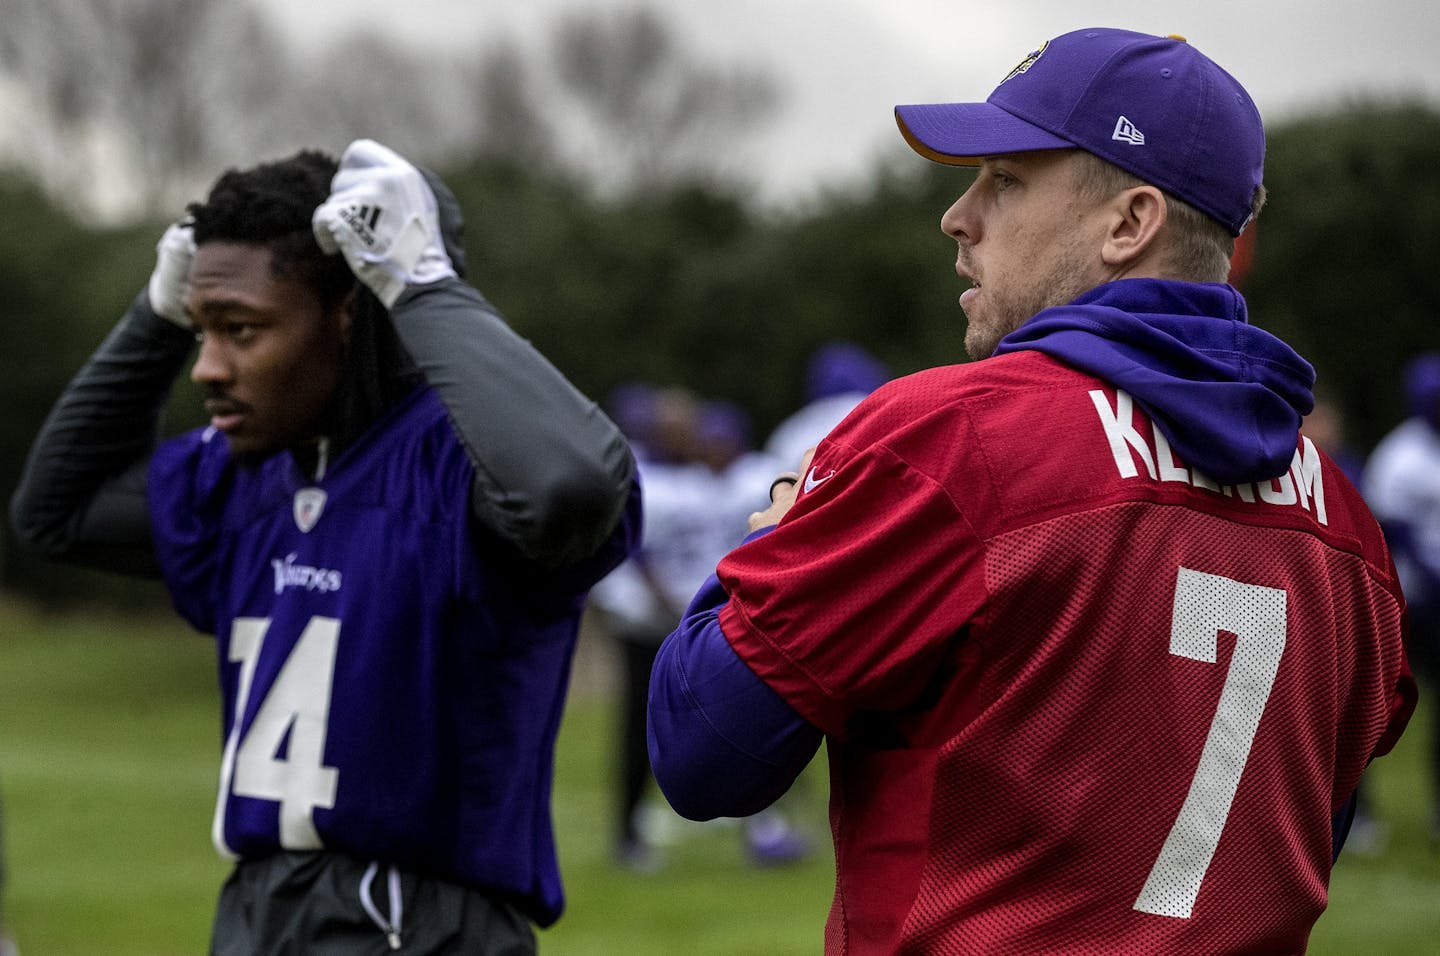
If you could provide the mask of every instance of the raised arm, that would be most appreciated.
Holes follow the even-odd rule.
[[[391,311],[397,332],[429,383],[437,390],[477,468],[472,509],[485,528],[517,545],[524,554],[546,565],[566,565],[585,559],[597,549],[615,527],[634,479],[634,462],[622,434],[596,404],[585,397],[529,343],[514,333],[480,294],[462,282],[453,280],[408,291]]]
[[[150,576],[157,573],[151,545],[145,486],[149,457],[159,439],[162,414],[173,382],[184,366],[194,344],[193,332],[186,327],[180,300],[193,243],[184,227],[174,226],[160,240],[157,265],[152,280],[57,400],[32,446],[17,489],[10,503],[11,522],[20,541],[41,555],[111,571]]]
[[[343,253],[357,276],[390,308],[397,334],[444,403],[477,469],[472,506],[480,525],[540,564],[557,568],[586,560],[606,542],[619,522],[635,480],[634,460],[619,429],[535,349],[510,329],[484,297],[458,277],[454,259],[461,257],[458,204],[443,184],[380,144],[361,139],[346,149],[328,201],[315,212],[315,233],[323,249]]]

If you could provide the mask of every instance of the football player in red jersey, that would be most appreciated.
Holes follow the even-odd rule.
[[[680,813],[696,818],[753,813],[782,794],[824,741],[828,743],[838,887],[825,933],[826,953],[1301,953],[1322,910],[1356,786],[1369,760],[1390,750],[1413,710],[1416,690],[1404,653],[1407,610],[1377,522],[1334,462],[1298,429],[1313,400],[1313,368],[1281,340],[1248,323],[1244,299],[1226,282],[1235,240],[1263,203],[1264,130],[1240,83],[1182,39],[1092,28],[1057,37],[1024,59],[985,102],[897,106],[897,121],[911,147],[933,161],[979,167],[975,180],[941,219],[957,246],[971,363],[928,370],[884,385],[866,399],[773,489],[774,505],[751,518],[752,536],[724,559],[661,650],[653,676],[649,711],[652,760],[661,787]]]

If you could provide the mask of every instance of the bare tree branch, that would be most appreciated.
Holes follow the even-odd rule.
[[[331,46],[298,62],[275,28],[253,5],[226,0],[0,0],[0,79],[17,91],[23,134],[0,145],[71,209],[169,214],[199,193],[221,165],[238,165],[308,145],[337,150],[361,135],[386,141],[418,161],[434,164],[489,154],[541,166],[567,163],[614,192],[722,176],[731,143],[768,116],[778,102],[769,75],[741,67],[707,67],[680,45],[656,12],[639,7],[621,14],[592,12],[565,17],[555,26],[550,59],[530,58],[505,39],[492,39],[482,55],[463,59],[397,46],[388,38],[356,31],[332,38]]]
[[[724,146],[767,118],[778,104],[778,90],[767,73],[740,67],[708,67],[681,46],[665,22],[651,8],[637,7],[622,13],[578,12],[561,20],[553,34],[553,60],[563,89],[584,117],[583,128],[589,142],[582,142],[577,160],[616,191],[629,192],[643,187],[720,176],[726,167]]]

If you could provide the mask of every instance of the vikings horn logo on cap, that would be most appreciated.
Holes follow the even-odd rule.
[[[1018,75],[1025,73],[1044,53],[1049,44],[1048,40],[1041,44],[1039,48],[1031,52],[1004,77],[1000,82],[1003,83]]]

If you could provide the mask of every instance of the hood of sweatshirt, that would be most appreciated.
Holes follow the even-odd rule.
[[[1311,365],[1279,338],[1249,324],[1244,300],[1231,285],[1148,279],[1127,279],[1101,285],[1069,303],[1041,311],[1001,341],[994,354],[1036,349],[1129,393],[1151,418],[1184,462],[1225,485],[1265,480],[1283,475],[1294,457],[1301,418],[1312,410],[1315,374]]]

